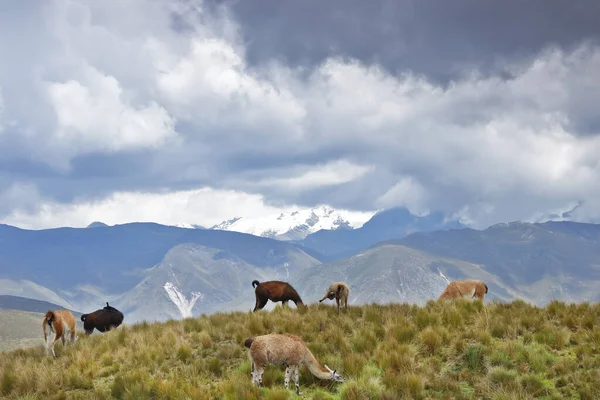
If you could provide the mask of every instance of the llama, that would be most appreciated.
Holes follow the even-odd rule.
[[[283,305],[287,306],[287,302],[290,300],[294,302],[297,307],[300,305],[304,306],[304,304],[296,290],[287,282],[276,281],[260,282],[257,280],[253,280],[252,285],[255,289],[256,302],[253,311],[254,312],[263,308],[270,299],[273,302],[277,302],[281,301]]]
[[[438,301],[443,300],[448,300],[458,298],[472,299],[477,298],[482,301],[484,300],[484,296],[488,293],[488,288],[486,284],[479,280],[457,280],[450,282],[438,299]]]
[[[120,311],[113,307],[107,302],[105,307],[88,314],[82,314],[81,319],[84,323],[84,329],[87,336],[93,333],[94,328],[101,332],[105,332],[117,327],[120,326],[123,321],[124,317]]]
[[[251,363],[251,371],[252,383],[262,387],[262,377],[268,363],[276,365],[282,365],[286,367],[284,385],[287,390],[290,380],[293,376],[297,395],[301,395],[299,384],[299,368],[301,364],[306,365],[311,373],[319,379],[328,380],[332,380],[336,382],[344,382],[344,378],[337,374],[335,370],[331,370],[327,365],[321,366],[301,338],[297,336],[289,334],[267,334],[246,339],[244,344],[249,350],[248,352]]]
[[[69,334],[69,340],[72,344],[77,340],[75,319],[73,315],[69,310],[61,309],[62,310],[49,311],[46,313],[42,323],[44,338],[47,356],[51,352],[54,358],[56,358],[54,347],[59,338],[62,342],[63,346],[66,346],[66,335]],[[54,339],[50,338],[50,333],[55,333]]]
[[[321,302],[327,299],[332,300],[335,298],[337,306],[337,311],[339,315],[340,309],[340,302],[347,311],[348,307],[348,299],[350,291],[348,285],[344,282],[335,282],[329,286],[325,295],[319,302]]]

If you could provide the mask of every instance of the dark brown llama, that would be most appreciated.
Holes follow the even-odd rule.
[[[94,328],[101,332],[105,332],[117,327],[120,326],[124,318],[123,314],[115,308],[111,306],[110,307],[107,301],[105,308],[97,310],[89,314],[82,314],[81,319],[84,323],[84,328],[86,335],[90,335],[93,332]]]
[[[258,280],[253,280],[252,285],[255,289],[256,303],[253,312],[264,308],[268,301],[277,302],[281,301],[283,305],[287,306],[287,302],[291,300],[295,303],[296,307],[303,306],[305,305],[297,292],[289,283],[280,281],[269,281],[260,283]]]

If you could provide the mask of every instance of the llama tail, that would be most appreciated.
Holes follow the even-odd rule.
[[[89,314],[82,314],[80,318],[81,320],[81,321],[85,322]]]
[[[488,287],[484,282],[485,290],[486,295],[488,292]]]
[[[244,345],[245,347],[250,348],[253,342],[254,342],[254,338],[252,337],[253,338],[249,338],[245,340]]]
[[[254,288],[260,284],[261,283],[257,280],[253,280],[252,283],[252,285]]]

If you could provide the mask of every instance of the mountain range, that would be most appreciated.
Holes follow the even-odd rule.
[[[330,282],[344,280],[351,286],[350,304],[405,302],[422,304],[428,300],[437,298],[449,280],[468,278],[484,279],[490,290],[487,299],[503,301],[518,298],[541,305],[555,298],[568,301],[600,301],[600,225],[573,222],[521,223],[498,224],[483,230],[469,229],[454,221],[448,221],[438,212],[419,218],[402,209],[392,209],[377,213],[360,227],[316,231],[299,240],[280,240],[220,229],[192,229],[148,223],[135,223],[111,226],[96,223],[90,228],[64,228],[33,231],[0,224],[0,294],[33,298],[83,312],[93,311],[109,301],[125,313],[127,323],[143,320],[161,320],[187,317],[211,312],[233,310],[251,311],[255,299],[251,282],[276,279],[291,282],[307,303],[319,300]]]

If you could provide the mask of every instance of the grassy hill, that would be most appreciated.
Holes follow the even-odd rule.
[[[268,366],[263,379],[265,389],[254,388],[250,382],[250,367],[243,341],[249,337],[272,332],[291,333],[301,336],[319,361],[338,371],[346,380],[343,384],[317,380],[304,366],[301,370],[300,385],[306,399],[521,399],[534,398],[557,399],[594,399],[600,392],[600,305],[552,303],[542,309],[522,302],[481,304],[462,302],[441,304],[430,302],[423,307],[397,304],[354,307],[338,316],[331,305],[310,305],[309,310],[277,307],[273,312],[215,314],[181,321],[125,326],[106,334],[82,338],[73,347],[56,346],[58,359],[54,360],[46,357],[41,346],[0,354],[0,396],[11,399],[283,399],[297,397],[293,391],[283,389],[284,368]]]

